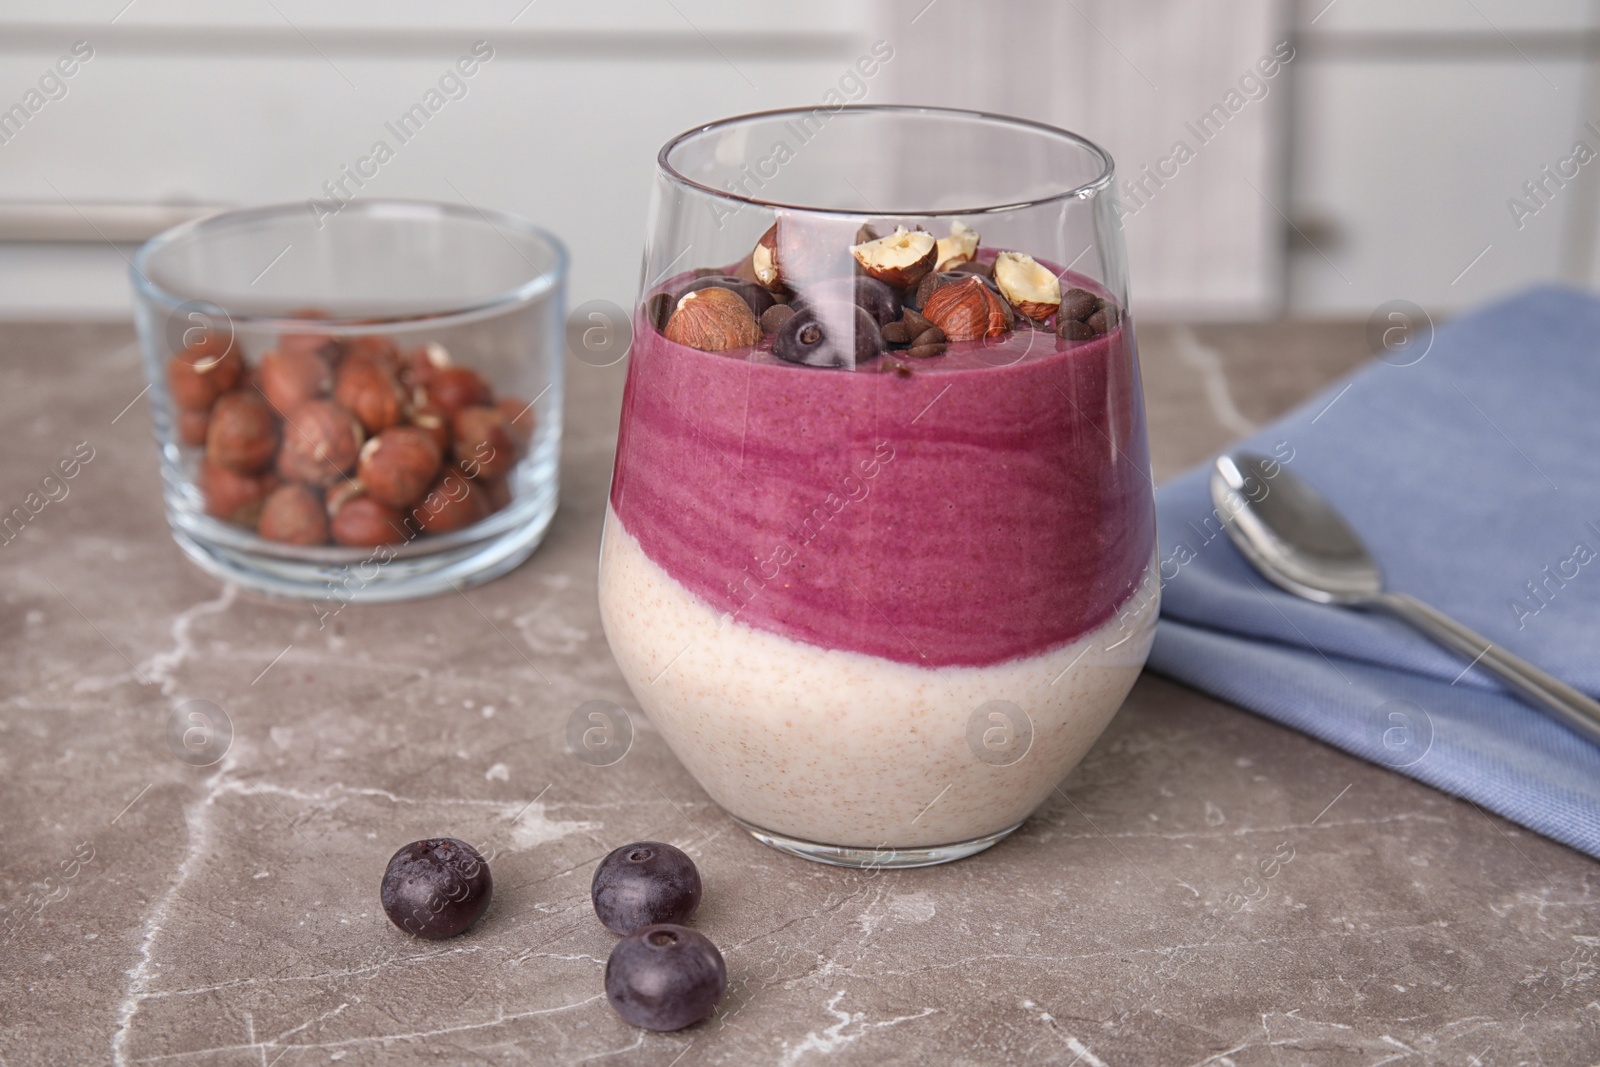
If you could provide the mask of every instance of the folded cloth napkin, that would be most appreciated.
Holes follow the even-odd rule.
[[[1239,446],[1277,458],[1333,501],[1380,562],[1389,588],[1417,596],[1586,693],[1600,696],[1600,300],[1575,290],[1542,287],[1454,321],[1425,344],[1422,338],[1347,378]],[[1150,665],[1155,670],[1494,811],[1531,829],[1600,858],[1600,748],[1510,693],[1492,675],[1437,647],[1402,623],[1376,614],[1306,602],[1277,589],[1249,566],[1222,530],[1208,495],[1209,463],[1157,491],[1163,603]]]

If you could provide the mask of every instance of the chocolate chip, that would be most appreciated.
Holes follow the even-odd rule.
[[[886,343],[897,345],[905,345],[911,343],[912,335],[910,329],[904,322],[892,322],[882,327],[882,334]]]
[[[901,377],[908,377],[912,376],[913,372],[912,368],[904,364],[896,363],[893,368],[895,373]]]
[[[1107,304],[1091,314],[1085,321],[1085,324],[1093,329],[1098,334],[1108,333],[1117,327],[1119,319],[1119,312],[1116,306],[1112,304]]]
[[[918,358],[925,358],[943,355],[947,349],[947,345],[943,343],[931,343],[924,345],[919,344],[907,350],[906,355]]]
[[[871,225],[863,223],[859,228],[856,235],[855,244],[862,244],[879,239],[880,235]]]
[[[1101,302],[1094,294],[1080,288],[1068,289],[1063,295],[1058,315],[1061,319],[1081,322],[1098,309]]]
[[[902,310],[901,321],[908,327],[911,336],[915,337],[933,327],[932,323],[913,309],[907,308]]]
[[[919,284],[914,295],[914,301],[917,307],[925,306],[928,300],[936,289],[945,283],[947,279],[942,274],[929,272]]]
[[[917,334],[911,342],[914,347],[946,343],[947,337],[941,328],[930,325],[927,329]]]
[[[760,325],[764,332],[768,334],[774,333],[790,318],[797,312],[794,308],[786,305],[776,304],[764,312],[760,318]]]
[[[1097,331],[1088,324],[1074,320],[1066,319],[1061,322],[1058,328],[1058,335],[1066,340],[1076,342],[1089,340],[1098,335]]]

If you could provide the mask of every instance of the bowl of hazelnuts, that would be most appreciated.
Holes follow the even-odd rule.
[[[204,569],[249,588],[337,604],[416,597],[482,581],[514,567],[538,545],[555,511],[560,437],[561,347],[566,251],[556,238],[521,219],[430,202],[373,201],[346,204],[336,214],[293,205],[228,212],[179,227],[148,242],[132,264],[138,319],[169,518],[179,547]]]

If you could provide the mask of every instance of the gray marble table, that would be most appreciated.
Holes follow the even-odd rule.
[[[571,366],[563,504],[544,547],[514,574],[461,596],[341,612],[324,630],[307,604],[270,601],[220,586],[182,559],[165,528],[140,375],[125,326],[0,326],[0,504],[9,512],[81,441],[95,457],[0,553],[0,1064],[302,1065],[331,1063],[654,1064],[1590,1064],[1600,1057],[1600,909],[1592,861],[1464,803],[1149,674],[1088,757],[1022,831],[983,856],[944,868],[896,873],[841,872],[781,856],[748,839],[704,795],[645,724],[622,762],[596,769],[565,754],[563,728],[576,705],[596,697],[634,706],[607,650],[595,608],[595,560],[623,369]],[[1294,403],[1365,356],[1358,325],[1151,327],[1141,331],[1157,477],[1167,477]],[[709,888],[697,922],[725,951],[730,993],[713,1021],[674,1036],[642,1033],[619,1022],[601,996],[601,971],[613,939],[590,915],[587,886],[595,861],[612,847],[645,836],[675,841],[695,855]],[[444,832],[494,849],[495,905],[472,933],[444,943],[411,942],[386,923],[376,897],[382,866],[399,843]],[[228,759],[205,770],[175,760],[163,733],[172,707],[190,698],[222,705],[236,729]]]

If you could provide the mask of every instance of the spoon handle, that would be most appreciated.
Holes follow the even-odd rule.
[[[1424,602],[1404,593],[1385,593],[1374,599],[1373,605],[1408,623],[1442,646],[1454,651],[1492,672],[1531,701],[1553,714],[1570,728],[1596,743],[1600,743],[1600,703],[1515,655],[1505,650]]]

